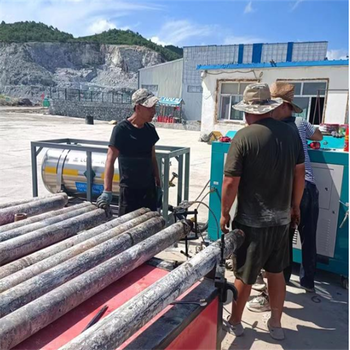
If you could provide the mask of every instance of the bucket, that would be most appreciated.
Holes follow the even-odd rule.
[[[93,125],[94,124],[94,120],[93,116],[86,116],[85,119],[85,124]]]

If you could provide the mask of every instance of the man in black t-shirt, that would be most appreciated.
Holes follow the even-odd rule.
[[[97,199],[97,206],[104,207],[112,202],[112,183],[114,172],[114,164],[117,157],[119,162],[120,190],[119,216],[129,213],[142,207],[146,207],[152,210],[156,210],[157,203],[156,186],[160,186],[160,177],[155,152],[155,145],[159,138],[154,126],[150,123],[155,113],[155,106],[159,99],[146,89],[139,89],[132,95],[132,101],[134,108],[134,112],[131,117],[119,123],[114,127],[110,140],[105,168],[104,191],[101,196]]]

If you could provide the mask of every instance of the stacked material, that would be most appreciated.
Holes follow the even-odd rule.
[[[30,199],[13,202],[10,202],[0,205],[0,226],[13,222],[16,214],[23,213],[28,216],[32,216],[48,212],[54,210],[62,208],[66,205],[68,201],[68,196],[64,193],[58,193],[60,194],[51,195],[43,197],[38,197]]]
[[[158,213],[143,208],[107,222],[105,212],[88,203],[78,205],[42,214],[0,227],[0,266],[0,301],[0,350],[11,349],[118,280],[185,236],[190,232],[190,225],[185,221],[178,222],[166,228],[164,220]],[[158,281],[123,305],[93,327],[67,344],[66,349],[114,349],[207,273],[214,268],[220,257],[220,245],[218,241]],[[230,234],[226,236],[226,256],[233,250],[234,238]],[[32,205],[36,202],[31,201],[20,205]],[[38,198],[36,204],[43,200]]]
[[[40,249],[47,247],[55,243],[77,234],[79,232],[90,228],[106,220],[106,214],[104,210],[98,209],[92,204],[79,205],[75,210],[75,206],[61,210],[40,215],[43,220],[31,223],[31,219],[27,219],[8,225],[2,226],[0,234],[0,265],[4,264],[25,256]],[[41,213],[58,201],[64,205],[68,196],[63,196],[57,196],[43,200],[37,200],[20,206],[26,206],[28,211],[34,208],[43,210],[36,212]],[[13,214],[16,212],[13,206],[6,209]],[[0,219],[2,212],[0,211]],[[35,215],[32,219],[36,219]],[[66,210],[67,212],[61,213]]]
[[[165,220],[157,213],[144,208],[110,221],[102,223],[106,218],[105,212],[90,204],[83,204],[56,211],[56,216],[51,213],[39,215],[42,220],[29,221],[25,226],[25,220],[0,227],[0,261],[7,264],[0,266],[0,349],[8,349],[18,344],[117,280],[184,236],[188,231],[188,226],[183,223],[178,223],[164,230]],[[78,214],[73,216],[72,211]]]
[[[120,346],[143,326],[194,284],[211,271],[219,261],[221,252],[220,242],[217,241],[177,268],[162,278],[128,301],[95,325],[78,336],[64,346],[59,350],[78,350],[95,349],[114,350]],[[237,246],[237,242],[243,234],[241,230],[236,230],[225,236],[225,249],[223,253],[224,258],[228,258]]]

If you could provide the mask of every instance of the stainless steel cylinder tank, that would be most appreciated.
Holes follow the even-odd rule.
[[[86,172],[87,168],[86,161],[86,152],[82,151],[75,151],[60,149],[48,149],[44,156],[42,166],[42,176],[43,182],[47,190],[53,193],[59,192],[62,188],[68,195],[74,195],[86,193],[87,189],[87,181]],[[106,154],[98,153],[92,153],[92,157],[93,183],[92,192],[94,196],[97,196],[103,192],[104,175],[106,156]],[[119,179],[118,162],[115,162],[115,165],[112,189],[114,195],[118,195],[119,191]]]

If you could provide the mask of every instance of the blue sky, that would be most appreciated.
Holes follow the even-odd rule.
[[[329,42],[329,59],[342,58],[348,54],[348,0],[277,0],[273,1],[263,0],[242,1],[238,0],[218,0],[214,1],[204,0],[155,0],[151,1],[141,0],[134,1],[128,0],[0,0],[0,21],[10,22],[29,20],[40,21],[71,33],[75,36],[89,35],[113,28],[130,29],[138,32],[145,37],[161,44],[172,44],[180,46],[194,45],[251,43],[260,42],[314,41],[325,40]]]

